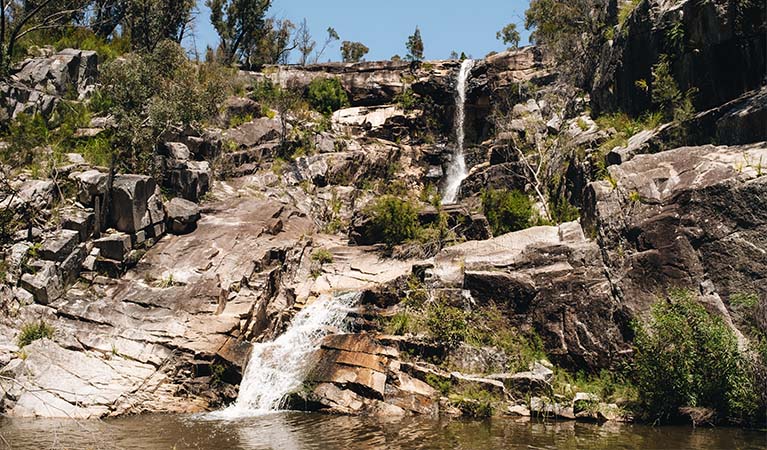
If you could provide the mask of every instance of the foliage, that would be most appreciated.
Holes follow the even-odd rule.
[[[104,71],[102,93],[110,106],[107,111],[115,117],[117,125],[113,139],[120,143],[117,162],[127,170],[147,172],[152,169],[154,148],[162,134],[174,127],[193,125],[211,117],[216,113],[227,92],[227,70],[213,63],[195,64],[188,60],[182,47],[172,41],[164,41],[150,54],[130,54],[108,65]]]
[[[449,395],[452,385],[450,380],[431,373],[427,373],[424,381],[432,387],[438,391],[444,396]]]
[[[731,305],[738,308],[755,308],[758,304],[759,299],[757,294],[753,293],[735,293],[730,296],[729,300]]]
[[[424,46],[419,27],[416,28],[413,35],[409,36],[406,45],[408,52],[406,58],[411,61],[420,61],[424,59]]]
[[[114,151],[114,143],[111,132],[102,132],[97,136],[90,138],[80,139],[74,140],[71,149],[73,152],[81,154],[86,161],[90,164],[101,167],[108,167],[111,165]]]
[[[303,66],[307,64],[309,57],[314,50],[316,43],[311,36],[307,20],[304,18],[299,27],[296,36],[297,49],[298,49],[300,56],[299,65]]]
[[[18,56],[17,53],[20,42],[26,37],[39,31],[64,26],[71,23],[81,17],[85,6],[84,0],[5,0],[0,3],[0,80],[8,75],[14,57]]]
[[[521,39],[520,34],[517,30],[516,24],[512,23],[509,23],[501,30],[496,33],[496,38],[502,41],[504,45],[509,45],[514,49],[518,48]]]
[[[180,44],[183,39],[185,30],[192,17],[192,10],[195,6],[195,0],[131,0],[125,2],[125,17],[123,21],[129,32],[133,50],[144,52],[154,52],[160,43],[166,40],[170,40]]]
[[[695,93],[694,88],[688,91],[683,93],[678,86],[673,76],[671,69],[671,62],[668,55],[661,55],[658,62],[652,67],[652,75],[651,94],[653,103],[658,107],[663,114],[665,120],[672,120],[678,123],[683,122],[692,118],[695,112],[692,102],[692,98]]]
[[[210,366],[211,371],[210,382],[211,386],[216,387],[222,387],[225,383],[226,368],[224,364],[216,362]]]
[[[48,145],[51,139],[51,134],[45,119],[40,114],[30,115],[21,112],[10,126],[5,135],[5,139],[9,145],[5,147],[0,147],[0,162],[11,167],[16,167],[25,166],[33,162],[34,154],[33,150],[39,146]]]
[[[428,304],[427,310],[426,323],[430,336],[444,345],[448,347],[454,347],[465,340],[469,332],[469,313],[463,309],[451,305],[444,299],[437,299]]]
[[[340,40],[340,37],[337,32],[333,27],[328,27],[326,31],[327,33],[327,37],[319,51],[315,54],[314,63],[318,63],[320,59],[329,45],[333,42]]]
[[[609,26],[606,11],[607,0],[531,0],[529,7],[525,14],[525,28],[532,31],[530,40],[544,48],[551,54],[563,73],[577,86],[585,88],[591,87],[601,48],[606,39],[604,31]]]
[[[628,18],[637,6],[642,0],[626,0],[628,1],[621,2],[618,11],[618,26],[621,27],[623,26]]]
[[[533,362],[545,358],[542,341],[536,333],[530,332],[524,335],[515,328],[496,305],[490,304],[471,311],[468,317],[469,326],[464,341],[475,347],[494,347],[503,350],[509,360],[507,369],[514,371],[526,370]]]
[[[411,111],[418,106],[418,100],[413,90],[409,88],[406,88],[399,94],[395,98],[395,102],[405,111]]]
[[[329,264],[334,261],[333,254],[326,249],[322,248],[318,248],[312,253],[311,258],[312,260],[324,265],[325,264]]]
[[[292,34],[295,26],[291,21],[286,19],[282,20],[271,18],[265,20],[264,31],[260,36],[255,49],[248,53],[248,58],[247,65],[253,68],[258,68],[268,64],[286,64],[290,53],[297,45],[295,41],[291,41]]]
[[[17,343],[20,348],[30,344],[34,341],[45,338],[52,339],[55,332],[54,328],[41,319],[39,322],[31,322],[23,325],[17,338]]]
[[[113,36],[110,40],[97,34],[90,28],[83,26],[63,26],[52,30],[47,30],[32,34],[24,41],[22,45],[28,47],[35,46],[51,45],[58,51],[68,48],[96,51],[101,62],[113,60],[131,50],[131,46],[130,37],[124,34],[121,36]]]
[[[338,78],[316,78],[309,84],[307,96],[309,102],[314,109],[326,115],[329,115],[338,110],[348,106],[349,102],[348,97]]]
[[[265,15],[271,4],[271,0],[206,0],[206,4],[211,10],[210,20],[220,37],[220,48],[225,64],[240,62],[249,67],[253,64],[252,58],[258,47],[259,41],[268,31]]]
[[[482,419],[491,417],[494,411],[493,398],[489,392],[476,389],[468,390],[460,394],[455,394],[450,396],[451,403],[459,409],[464,416],[476,419]]]
[[[384,330],[389,334],[401,336],[416,331],[415,325],[416,317],[407,311],[400,311],[390,318]]]
[[[229,129],[236,128],[246,123],[248,123],[254,120],[253,114],[242,114],[238,115],[235,115],[229,118],[227,128]]]
[[[651,129],[657,128],[663,120],[663,114],[655,112],[649,112],[638,118],[633,118],[625,113],[619,113],[605,115],[598,117],[596,121],[600,128],[611,132],[611,137],[601,144],[597,153],[598,159],[596,163],[598,178],[609,179],[609,175],[607,171],[605,158],[608,152],[617,147],[626,146],[630,138],[641,131]]]
[[[524,193],[517,190],[510,191],[490,189],[483,192],[482,197],[482,203],[483,211],[489,222],[493,231],[496,236],[524,229],[534,224],[533,204],[529,197]]]
[[[557,200],[549,200],[549,211],[553,223],[559,224],[576,220],[580,217],[580,209],[572,205],[566,198],[561,197]]]
[[[369,51],[369,48],[360,42],[343,41],[341,46],[341,50],[342,58],[343,62],[354,62],[352,63],[360,62]]]
[[[369,210],[372,218],[372,223],[375,234],[381,237],[382,241],[388,245],[398,244],[415,237],[418,229],[418,212],[416,207],[412,201],[408,200],[404,200],[391,195],[386,195],[377,199],[371,206]]]
[[[747,371],[747,361],[739,351],[737,340],[733,332],[720,317],[710,314],[696,299],[694,295],[686,291],[674,291],[667,301],[661,301],[653,305],[650,320],[645,324],[636,324],[635,353],[635,381],[641,395],[641,405],[645,414],[655,421],[666,421],[676,416],[680,407],[705,407],[714,409],[722,417],[749,417],[755,412],[758,386],[753,385]]]

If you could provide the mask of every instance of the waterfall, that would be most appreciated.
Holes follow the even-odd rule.
[[[299,388],[313,365],[312,354],[318,349],[323,338],[332,332],[338,332],[348,314],[349,310],[360,297],[360,293],[351,293],[337,296],[327,301],[317,301],[306,307],[295,316],[287,330],[274,341],[254,344],[251,355],[240,385],[240,391],[236,402],[225,410],[214,413],[214,417],[221,418],[243,417],[278,410],[285,396]]]
[[[467,85],[467,81],[474,64],[474,60],[467,59],[462,62],[457,79],[455,100],[456,102],[456,111],[454,121],[454,125],[456,137],[456,144],[447,173],[445,184],[445,188],[442,200],[443,204],[454,203],[457,198],[461,183],[467,177],[467,172],[464,155],[464,149],[465,131],[464,127],[465,117],[465,106]]]

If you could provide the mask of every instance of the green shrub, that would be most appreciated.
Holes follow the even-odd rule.
[[[450,400],[453,405],[460,409],[464,416],[477,419],[482,419],[491,417],[494,411],[493,398],[491,394],[485,391],[477,390],[469,390],[460,394],[455,394],[451,395]]]
[[[387,324],[385,329],[387,333],[400,336],[406,334],[412,330],[414,319],[410,313],[406,311],[400,311],[392,317]]]
[[[553,223],[559,224],[576,220],[580,217],[580,210],[568,202],[566,198],[560,197],[558,201],[549,200],[549,210]]]
[[[19,336],[17,338],[17,343],[20,348],[24,347],[36,340],[43,339],[43,338],[52,339],[55,332],[54,328],[41,319],[39,322],[34,322],[28,323],[22,326]]]
[[[337,78],[315,78],[308,86],[307,98],[312,108],[326,115],[330,115],[335,111],[343,108],[349,105],[348,97],[341,84]]]
[[[508,359],[508,367],[497,367],[498,370],[524,371],[535,361],[546,358],[541,339],[534,331],[526,335],[521,334],[510,322],[503,312],[495,304],[489,304],[468,313],[466,317],[467,327],[463,340],[468,344],[475,347],[493,347],[501,349],[506,355]]]
[[[418,100],[413,90],[409,88],[404,90],[399,94],[395,98],[395,102],[405,111],[410,111],[416,108],[418,104]]]
[[[253,121],[253,117],[252,114],[246,114],[244,115],[237,115],[233,116],[229,119],[227,128],[231,129],[236,128],[246,123]]]
[[[533,204],[529,197],[524,193],[516,190],[511,191],[490,189],[482,193],[482,204],[484,213],[490,224],[494,234],[496,236],[524,229],[533,225]]]
[[[720,317],[711,314],[688,292],[678,291],[673,293],[668,300],[656,303],[652,308],[651,317],[648,323],[636,326],[635,351],[635,381],[639,391],[642,410],[651,420],[666,421],[677,416],[679,407],[705,407],[715,409],[720,417],[751,417],[756,410],[757,390],[748,374],[748,362],[739,351],[736,336]]]
[[[218,114],[218,107],[228,92],[232,90],[230,69],[212,63],[196,64],[190,61],[182,47],[171,41],[163,41],[150,53],[143,54],[131,53],[106,65],[102,75],[102,87],[97,104],[115,117],[117,125],[113,137],[120,145],[115,147],[119,150],[116,160],[122,169],[139,172],[149,172],[155,169],[153,155],[155,147],[162,135],[170,128],[196,125]]]
[[[452,384],[450,380],[432,373],[427,373],[425,378],[425,382],[438,391],[444,396],[448,396],[452,388]]]
[[[328,250],[323,248],[319,248],[314,251],[311,256],[311,259],[323,265],[331,263],[334,261],[333,254]]]
[[[27,165],[32,163],[35,155],[32,150],[36,147],[47,145],[51,142],[51,135],[46,121],[41,114],[29,115],[21,112],[10,125],[5,133],[5,139],[9,145],[6,147],[0,147],[0,162],[11,167],[18,167]]]
[[[442,299],[437,299],[427,305],[426,316],[426,323],[430,336],[444,345],[448,347],[454,347],[465,340],[469,334],[469,313],[461,308],[455,307],[448,304],[446,300]]]
[[[636,7],[642,0],[630,0],[620,3],[620,6],[618,10],[618,23],[621,27],[626,21]]]
[[[112,160],[114,150],[112,136],[110,132],[103,132],[97,136],[85,139],[79,139],[74,142],[71,150],[82,155],[87,162],[95,166],[110,167]]]
[[[375,235],[380,237],[383,242],[389,246],[401,243],[416,236],[419,227],[417,207],[409,200],[404,200],[390,195],[386,195],[377,199],[370,208],[370,213],[372,217],[372,223]]]
[[[53,45],[58,50],[62,50],[66,48],[73,48],[96,51],[101,61],[110,61],[130,51],[131,50],[129,37],[117,36],[108,41],[96,35],[93,31],[88,28],[82,27],[69,27],[58,30],[59,34]]]

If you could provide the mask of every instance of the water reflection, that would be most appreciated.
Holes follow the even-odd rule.
[[[653,427],[611,423],[600,425],[569,422],[539,423],[502,418],[484,421],[471,421],[414,417],[382,419],[295,413],[281,413],[229,421],[204,419],[200,416],[149,415],[102,421],[71,421],[0,419],[0,448],[25,449],[57,448],[128,449],[277,449],[293,450],[314,449],[520,449],[727,449],[767,449],[767,433],[729,428],[707,429],[683,427]]]

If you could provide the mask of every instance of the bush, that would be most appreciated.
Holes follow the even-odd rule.
[[[117,125],[114,135],[115,142],[119,142],[120,153],[117,159],[124,169],[131,171],[147,172],[154,168],[153,151],[161,135],[174,127],[183,127],[197,124],[216,115],[220,104],[231,86],[227,81],[229,77],[228,69],[211,63],[197,64],[189,61],[183,48],[173,41],[163,41],[150,54],[130,54],[107,65],[103,74],[101,91],[97,103],[115,117]]]
[[[411,111],[417,108],[418,104],[418,100],[413,90],[407,87],[402,93],[398,94],[395,98],[395,102],[405,111]]]
[[[640,396],[640,405],[647,418],[657,421],[667,421],[677,416],[680,407],[704,407],[713,409],[722,417],[751,417],[755,413],[757,390],[748,375],[748,362],[739,351],[736,336],[720,317],[712,315],[689,292],[676,291],[667,300],[653,305],[649,322],[643,325],[636,325],[634,376]]]
[[[82,27],[68,27],[59,31],[59,35],[53,45],[58,51],[68,48],[73,48],[96,51],[101,61],[110,61],[130,51],[130,41],[129,37],[117,36],[108,41],[96,35],[93,31],[88,28]]]
[[[438,299],[433,302],[428,304],[426,323],[430,336],[448,347],[454,347],[466,340],[469,333],[469,313],[461,308],[455,307],[450,305],[443,299]]]
[[[452,404],[461,410],[462,414],[467,417],[478,419],[488,418],[492,416],[494,411],[492,395],[486,391],[476,390],[470,390],[460,394],[453,394],[450,398]]]
[[[341,84],[337,78],[316,78],[309,84],[307,96],[310,104],[314,109],[326,115],[329,115],[338,110],[348,106],[349,102],[348,97]]]
[[[516,190],[511,191],[490,189],[482,193],[482,204],[484,213],[490,224],[494,234],[496,236],[524,229],[533,225],[533,204],[529,197],[524,193]]]
[[[54,336],[55,330],[52,326],[48,325],[43,319],[38,322],[34,322],[28,323],[22,326],[19,336],[17,338],[17,343],[20,348],[24,347],[36,340],[45,338],[50,339]]]
[[[17,117],[10,125],[5,134],[5,140],[10,144],[6,147],[0,147],[0,162],[11,167],[18,167],[27,165],[33,162],[34,154],[32,150],[36,147],[41,146],[48,145],[51,139],[51,134],[45,119],[40,114],[30,115],[21,112]]]
[[[323,248],[319,248],[314,251],[311,256],[311,259],[321,264],[322,265],[331,263],[334,261],[333,254],[328,250]]]
[[[412,201],[402,199],[389,195],[381,197],[374,202],[370,208],[369,212],[372,217],[373,232],[376,236],[380,236],[381,241],[390,246],[401,243],[416,236],[419,228],[418,216],[418,212],[416,207]]]

